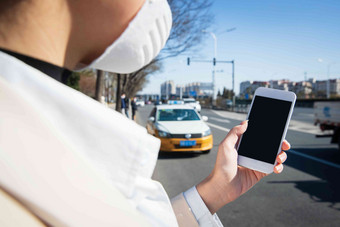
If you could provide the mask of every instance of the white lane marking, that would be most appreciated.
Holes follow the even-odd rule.
[[[307,116],[313,118],[314,117],[314,113],[297,113],[296,116],[302,116],[300,115]]]
[[[300,132],[313,135],[319,134],[322,135],[329,134],[329,132],[322,132],[319,127],[314,125],[311,123],[302,122],[297,120],[291,120],[290,123],[289,130]],[[245,120],[247,115],[246,114],[231,112],[226,111],[222,111],[210,110],[214,113],[221,117],[226,118],[243,121],[244,120]]]
[[[335,163],[331,162],[321,159],[305,154],[294,150],[290,150],[286,151],[286,152],[294,154],[310,159],[324,164],[330,166],[340,169],[340,165]]]
[[[214,113],[222,117],[236,120],[240,120],[242,121],[246,119],[247,115],[247,114],[231,112],[226,111],[222,111],[210,110]]]
[[[291,120],[290,123],[289,130],[297,131],[300,132],[314,135],[319,134],[329,134],[321,131],[319,127],[314,125],[311,123],[307,123],[295,120]]]
[[[214,123],[206,122],[206,124],[210,126],[218,129],[223,131],[228,132],[230,131],[230,129],[223,127],[222,127],[218,125],[212,124]]]
[[[214,117],[210,117],[208,118],[216,121],[227,123],[230,123],[230,120],[224,119]]]

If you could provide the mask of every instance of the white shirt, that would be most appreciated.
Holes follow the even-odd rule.
[[[177,221],[169,199],[162,185],[151,178],[157,159],[160,144],[159,140],[147,134],[146,130],[120,114],[105,107],[88,97],[58,82],[39,71],[0,51],[0,185],[7,190],[44,221],[54,226],[111,226],[115,225],[130,226],[177,226]],[[204,202],[197,200],[198,193],[195,188],[184,193],[188,205],[201,226],[215,226],[210,220],[219,220],[208,212]],[[205,211],[198,214],[199,209]]]

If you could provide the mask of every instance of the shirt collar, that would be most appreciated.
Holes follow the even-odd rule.
[[[69,77],[72,73],[73,72],[67,69],[35,58],[15,52],[0,48],[0,52],[1,51],[10,55],[18,59],[36,69],[51,77],[60,82],[64,84],[66,84]]]

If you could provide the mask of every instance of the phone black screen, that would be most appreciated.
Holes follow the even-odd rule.
[[[238,149],[238,154],[247,157],[269,163],[274,164],[286,123],[292,103],[289,101],[280,100],[259,96],[255,96],[255,97],[248,120],[248,127],[246,131],[243,135],[241,143]]]

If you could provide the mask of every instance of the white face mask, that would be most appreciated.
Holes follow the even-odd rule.
[[[146,1],[138,13],[120,37],[111,45],[110,45],[100,57],[92,62],[88,67],[116,73],[122,73],[122,74],[134,72],[151,62],[153,58],[155,58],[164,46],[169,36],[172,22],[171,10],[166,0],[146,0]]]

